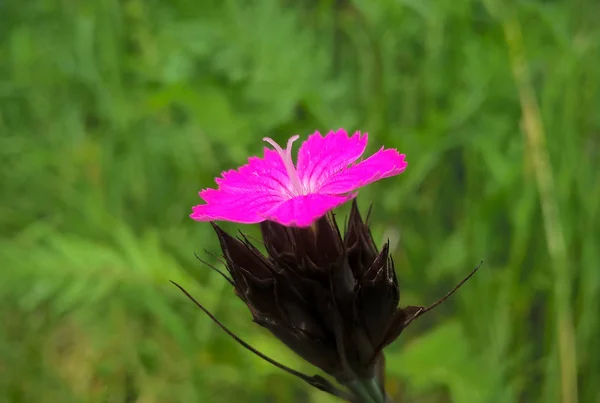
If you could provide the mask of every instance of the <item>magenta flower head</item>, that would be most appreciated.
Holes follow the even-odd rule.
[[[194,207],[190,217],[198,221],[216,221],[221,220],[242,223],[256,223],[268,220],[287,226],[307,227],[331,210],[355,197],[358,188],[378,180],[399,174],[408,166],[404,155],[393,149],[381,149],[365,160],[356,162],[364,154],[369,135],[358,132],[349,137],[345,130],[341,129],[323,136],[318,132],[311,135],[299,148],[297,165],[292,160],[292,145],[300,136],[289,138],[285,151],[270,138],[264,138],[274,149],[265,148],[263,158],[251,157],[247,164],[238,169],[224,172],[221,178],[217,178],[218,189],[206,189],[199,193],[206,203]]]
[[[228,274],[221,273],[233,287],[237,295],[247,306],[255,323],[263,327],[303,359],[332,377],[345,388],[341,389],[322,377],[304,375],[265,356],[233,334],[182,288],[178,286],[214,321],[246,348],[273,364],[320,389],[355,403],[385,403],[383,349],[397,338],[412,321],[437,306],[463,284],[466,279],[447,295],[432,305],[399,307],[400,290],[387,243],[379,250],[372,237],[367,220],[363,220],[354,199],[346,228],[341,232],[331,210],[354,197],[358,188],[374,181],[401,173],[406,167],[404,156],[395,150],[383,149],[361,162],[356,162],[366,149],[367,137],[358,133],[350,137],[342,129],[323,137],[317,132],[301,145],[297,165],[292,162],[291,147],[297,136],[291,138],[285,151],[268,138],[275,150],[265,149],[264,158],[250,158],[249,163],[238,170],[225,172],[217,181],[219,190],[204,190],[200,194],[207,204],[194,207],[193,219],[211,222],[219,240]],[[245,236],[233,237],[216,224],[215,219],[246,223],[260,223],[264,253]]]

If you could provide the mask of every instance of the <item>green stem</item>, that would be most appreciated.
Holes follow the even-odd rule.
[[[371,394],[376,400],[378,402],[385,403],[386,399],[385,392],[381,390],[378,380],[375,376],[368,381],[368,388]]]
[[[355,395],[359,400],[360,403],[386,403],[386,397],[384,391],[382,391],[376,378],[375,377],[370,379],[356,380],[349,382],[345,384]]]

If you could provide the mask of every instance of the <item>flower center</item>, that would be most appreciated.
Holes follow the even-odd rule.
[[[291,182],[291,189],[288,189],[291,191],[292,195],[297,196],[306,194],[306,190],[303,185],[302,185],[298,176],[297,171],[292,160],[292,146],[293,142],[299,138],[299,135],[295,135],[290,138],[287,143],[286,149],[284,151],[273,139],[266,137],[262,140],[272,145],[279,155],[285,167]]]

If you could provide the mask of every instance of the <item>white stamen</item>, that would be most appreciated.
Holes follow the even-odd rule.
[[[289,189],[296,195],[301,195],[305,193],[304,187],[302,185],[299,179],[296,169],[292,160],[292,146],[293,142],[299,138],[299,135],[295,135],[290,138],[287,143],[286,149],[284,151],[273,139],[266,137],[262,140],[272,145],[279,155],[285,167],[291,182],[293,189]]]

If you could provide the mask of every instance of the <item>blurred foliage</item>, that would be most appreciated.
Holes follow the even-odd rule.
[[[288,136],[343,127],[371,133],[370,152],[384,144],[405,151],[410,166],[403,175],[365,188],[358,197],[363,209],[373,202],[374,233],[379,243],[390,237],[402,290],[402,304],[427,304],[445,293],[483,258],[484,268],[450,301],[416,322],[387,352],[387,387],[397,402],[599,403],[600,361],[600,161],[600,3],[593,0],[303,0],[170,0],[31,0],[0,2],[0,244],[0,402],[330,402],[334,400],[249,354],[221,332],[167,280],[179,281],[229,327],[264,353],[312,375],[314,371],[256,325],[223,278],[194,259],[194,251],[211,261],[218,248],[210,227],[188,219],[200,188],[213,186],[213,177],[261,152],[265,135],[283,142]]]

